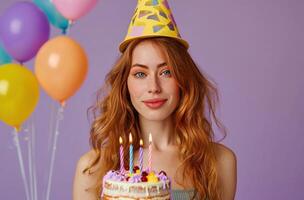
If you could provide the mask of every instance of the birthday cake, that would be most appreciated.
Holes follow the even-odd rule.
[[[134,166],[134,173],[129,173],[131,172],[126,170],[120,171],[116,171],[112,170],[107,173],[103,178],[102,199],[105,200],[129,200],[133,199],[140,200],[146,199],[155,200],[170,200],[170,191],[171,185],[169,179],[164,171],[157,173],[153,171],[150,172],[144,171],[141,172],[137,166]]]

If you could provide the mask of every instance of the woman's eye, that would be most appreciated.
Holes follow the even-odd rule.
[[[144,78],[146,75],[142,72],[138,72],[133,75],[137,78]]]
[[[171,71],[169,70],[165,70],[160,74],[164,74],[166,76],[171,76]]]

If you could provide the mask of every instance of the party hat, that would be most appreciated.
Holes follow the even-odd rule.
[[[119,49],[122,53],[129,43],[131,41],[136,38],[163,37],[167,37],[174,38],[182,44],[187,48],[189,47],[188,42],[182,39],[179,33],[178,29],[167,0],[138,0],[138,3],[130,23],[129,27],[128,32],[123,42],[120,44]]]

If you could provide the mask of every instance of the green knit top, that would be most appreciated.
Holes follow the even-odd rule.
[[[193,189],[183,190],[181,190],[175,189],[171,191],[172,200],[190,200],[194,195],[194,191]],[[198,199],[197,197],[196,199]]]

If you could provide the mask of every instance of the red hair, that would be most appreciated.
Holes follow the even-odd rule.
[[[200,70],[191,57],[186,48],[174,39],[161,37],[147,39],[136,39],[131,42],[106,77],[106,85],[98,92],[96,104],[89,108],[94,117],[90,133],[90,144],[97,154],[96,159],[85,171],[92,169],[92,167],[98,164],[102,157],[102,166],[96,173],[100,178],[94,188],[97,196],[99,196],[101,191],[101,181],[103,176],[108,170],[119,169],[119,145],[117,140],[121,135],[126,142],[129,134],[127,133],[132,132],[134,137],[134,144],[139,144],[140,132],[138,114],[132,105],[127,86],[127,80],[132,62],[132,53],[137,44],[145,40],[149,40],[158,47],[164,54],[167,61],[172,68],[173,77],[177,80],[180,90],[180,101],[176,109],[172,114],[175,130],[175,135],[176,141],[179,146],[182,162],[179,169],[182,169],[183,177],[189,177],[197,195],[201,197],[207,197],[213,200],[220,200],[220,194],[216,166],[214,132],[212,126],[212,121],[222,130],[225,138],[226,134],[226,130],[217,118],[215,112],[216,105],[219,100],[218,92],[215,84],[203,73]],[[133,150],[138,150],[139,145],[135,145]],[[128,154],[125,154],[125,163],[127,163]]]

